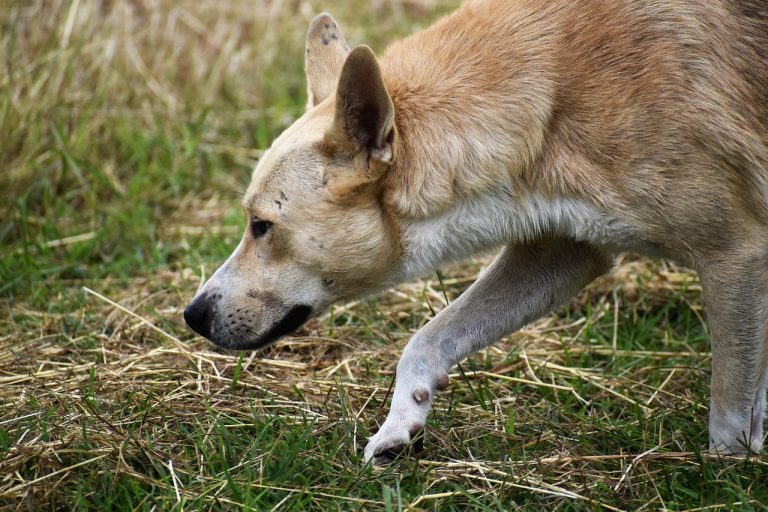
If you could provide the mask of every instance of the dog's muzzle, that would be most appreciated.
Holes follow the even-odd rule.
[[[269,327],[266,331],[259,334],[249,333],[245,331],[238,333],[229,326],[222,326],[219,322],[215,322],[215,300],[212,300],[208,293],[203,293],[194,299],[184,310],[184,318],[189,327],[198,334],[204,337],[223,348],[239,350],[250,350],[263,348],[285,335],[290,334],[304,324],[312,314],[312,307],[305,305],[296,305],[286,309],[281,319]],[[216,333],[214,337],[214,321]]]

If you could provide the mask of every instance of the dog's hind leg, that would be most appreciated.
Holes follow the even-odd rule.
[[[711,335],[712,358],[711,399],[709,426],[710,449],[719,453],[734,454],[760,451],[762,444],[766,389],[768,378],[768,251],[743,249],[735,255],[721,256],[715,261],[703,266],[700,272]]]
[[[558,239],[529,245],[506,247],[469,289],[413,336],[406,347],[397,367],[396,384],[389,413],[382,427],[370,440],[365,449],[365,459],[386,460],[407,446],[412,436],[423,427],[436,390],[447,385],[447,372],[458,362],[468,355],[494,342],[563,303],[593,279],[610,268],[611,259],[601,252],[585,244],[563,239]]]

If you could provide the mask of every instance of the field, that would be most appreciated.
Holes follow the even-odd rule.
[[[362,464],[364,442],[385,418],[396,360],[408,337],[470,284],[490,256],[450,267],[369,300],[338,307],[263,353],[230,353],[215,348],[186,329],[180,313],[200,285],[231,252],[245,227],[239,201],[254,165],[274,137],[304,111],[303,38],[310,19],[323,9],[333,12],[351,43],[365,43],[382,52],[387,42],[425,26],[457,3],[437,0],[330,2],[290,0],[5,0],[0,3],[0,459],[0,508],[10,510],[233,510],[419,510],[768,510],[768,457],[753,455],[746,460],[711,457],[705,450],[710,358],[698,280],[684,269],[627,255],[611,275],[599,279],[567,306],[467,360],[454,370],[449,388],[439,396],[425,430],[420,458],[401,458],[383,469]]]

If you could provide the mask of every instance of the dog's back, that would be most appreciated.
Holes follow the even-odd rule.
[[[718,157],[722,168],[732,171],[730,178],[738,184],[740,193],[748,200],[747,208],[763,222],[768,221],[768,4],[751,0],[727,0],[723,2],[691,2],[687,9],[694,14],[689,23],[682,23],[680,37],[681,61],[691,78],[686,90],[688,107],[696,114],[694,134],[694,141],[702,146],[702,152],[710,151]]]
[[[626,0],[617,2],[572,2],[569,15],[563,18],[566,34],[562,48],[561,72],[572,79],[563,93],[563,129],[567,146],[575,138],[581,145],[574,153],[583,154],[591,172],[597,165],[600,185],[615,190],[622,204],[616,206],[642,214],[637,221],[659,231],[687,229],[690,243],[711,243],[713,231],[724,237],[731,229],[742,230],[747,221],[768,222],[768,10],[751,1],[701,2],[662,2],[650,0]],[[580,184],[590,183],[591,177],[581,175]],[[674,240],[663,240],[664,245],[672,245]]]

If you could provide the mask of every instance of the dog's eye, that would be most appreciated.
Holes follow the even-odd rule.
[[[254,238],[259,238],[266,234],[271,227],[272,223],[268,221],[258,220],[255,219],[251,221],[251,231]]]

